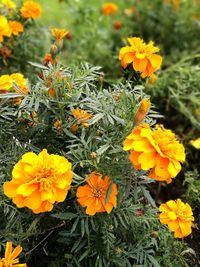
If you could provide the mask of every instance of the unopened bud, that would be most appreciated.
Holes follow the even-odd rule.
[[[140,104],[134,118],[134,124],[137,125],[141,123],[145,118],[145,117],[147,114],[151,105],[151,103],[149,99],[145,98],[140,102]]]

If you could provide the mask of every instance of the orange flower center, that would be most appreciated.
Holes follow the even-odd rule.
[[[91,191],[92,191],[93,197],[97,197],[97,198],[101,197],[103,193],[103,189],[99,186],[95,187],[93,187]]]
[[[12,262],[9,261],[4,258],[3,257],[0,263],[4,264],[1,266],[3,267],[8,267],[12,266]]]
[[[45,190],[50,190],[52,187],[52,183],[57,180],[56,179],[55,172],[53,168],[48,168],[42,167],[44,168],[40,168],[36,171],[36,175],[35,177],[38,184],[39,182],[40,186],[40,191]]]

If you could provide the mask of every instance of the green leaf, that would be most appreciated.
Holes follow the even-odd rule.
[[[111,182],[106,193],[106,197],[104,203],[107,204],[109,198],[112,190],[112,184],[114,183]]]
[[[67,213],[56,213],[51,215],[52,217],[57,218],[63,220],[70,220],[77,217],[79,215],[69,212]]]

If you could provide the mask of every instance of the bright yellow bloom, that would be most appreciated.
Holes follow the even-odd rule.
[[[17,258],[22,251],[22,248],[19,244],[12,252],[12,243],[11,241],[6,243],[6,247],[4,259],[0,257],[0,267],[27,267],[27,264],[21,264],[19,263],[19,259]]]
[[[26,94],[28,94],[28,89],[26,80],[23,74],[19,73],[14,73],[10,75],[11,78],[13,82],[15,82],[20,89]],[[18,93],[20,92],[14,87],[15,92]]]
[[[103,14],[107,16],[109,15],[113,15],[118,11],[118,7],[115,3],[109,2],[107,4],[106,2],[103,6],[102,11],[103,9]]]
[[[12,34],[16,36],[23,32],[24,31],[24,27],[23,26],[20,22],[16,21],[9,21],[9,26],[11,31],[11,35]]]
[[[11,35],[11,31],[6,17],[2,16],[0,16],[0,43],[3,42],[4,37],[7,36],[5,37],[10,37]]]
[[[171,200],[165,203],[160,205],[159,209],[161,212],[160,216],[160,221],[162,224],[166,224],[174,234],[175,238],[182,238],[187,236],[191,234],[192,230],[191,231],[192,222],[194,219],[192,210],[189,204],[187,203],[183,203],[180,199],[175,200],[175,201]]]
[[[145,117],[147,114],[151,105],[151,103],[149,99],[145,98],[140,102],[140,103],[137,111],[135,115],[134,120],[135,125],[136,125],[142,122],[145,118]]]
[[[113,207],[116,207],[117,203],[117,187],[115,183],[112,183],[112,186],[110,194],[108,199],[106,203],[105,203],[107,191],[108,191],[110,185],[110,181],[108,176],[105,176],[104,180],[103,178],[102,180],[102,175],[98,173],[91,173],[87,178],[86,180],[87,184],[83,186],[79,186],[77,190],[76,196],[77,196],[79,204],[83,207],[87,207],[86,210],[86,214],[93,216],[94,215],[98,212],[105,212],[109,213],[112,211]]]
[[[23,5],[20,10],[21,14],[22,17],[26,19],[30,18],[35,19],[39,18],[41,15],[41,8],[39,4],[40,3],[37,3],[33,1],[25,1]]]
[[[181,170],[181,166],[180,162],[185,162],[185,152],[184,147],[176,138],[175,134],[159,125],[158,124],[153,132],[148,124],[141,124],[133,129],[132,133],[126,137],[123,148],[125,151],[130,150],[130,159],[135,169],[140,170],[150,170],[149,177],[159,181],[165,181],[168,183],[172,182],[172,178],[176,177]]]
[[[147,44],[141,39],[137,37],[132,37],[134,38],[128,38],[129,46],[122,47],[120,50],[119,55],[119,60],[121,60],[121,64],[123,68],[125,68],[130,64],[132,64],[135,71],[137,71],[141,73],[141,77],[144,78],[148,76],[150,77],[154,72],[160,68],[162,61],[162,57],[155,53],[159,52],[159,48],[154,46],[154,44],[152,41]]]
[[[72,181],[73,173],[71,170],[71,164],[67,159],[62,156],[52,154],[48,154],[46,149],[44,149],[37,155],[32,152],[27,153],[23,155],[21,160],[14,166],[12,173],[12,180],[4,183],[3,187],[4,189],[4,194],[10,198],[12,198],[12,201],[16,204],[18,208],[27,207],[35,213],[39,213],[43,212],[52,211],[54,202],[63,202],[66,197]]]
[[[7,8],[11,10],[15,10],[16,9],[16,5],[13,1],[9,0],[2,0],[3,5]]]
[[[78,125],[80,125],[80,124],[84,126],[85,127],[89,127],[88,121],[91,119],[92,115],[84,110],[80,109],[81,108],[77,108],[72,110],[72,114],[76,120],[76,122],[72,127],[72,131],[74,132],[78,129]],[[74,127],[74,131],[73,129]]]
[[[9,90],[12,86],[12,81],[13,83],[12,77],[11,79],[10,75],[3,75],[1,76],[0,77],[0,91],[5,91]]]
[[[192,140],[190,141],[191,145],[197,149],[200,149],[200,137],[194,140]]]
[[[51,33],[54,38],[59,41],[63,39],[69,32],[69,31],[64,30],[66,29],[61,29],[55,28],[53,29],[51,29]]]

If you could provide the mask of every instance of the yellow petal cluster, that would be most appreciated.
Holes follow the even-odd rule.
[[[192,140],[190,141],[191,145],[197,149],[200,149],[200,137],[194,140]]]
[[[19,259],[17,258],[22,251],[22,248],[19,244],[13,251],[12,246],[12,242],[10,241],[6,243],[6,246],[5,255],[2,259],[0,256],[0,267],[27,267],[27,264],[25,263],[21,264],[19,263]]]
[[[28,94],[28,89],[26,80],[22,73],[14,73],[10,75],[4,75],[0,76],[0,92],[8,91],[9,90],[14,88],[15,92],[18,93],[20,92],[14,87],[13,88],[13,83],[16,83],[19,88],[26,94]]]
[[[165,181],[168,183],[172,182],[172,178],[176,177],[181,170],[181,166],[180,162],[185,162],[185,151],[184,147],[176,138],[175,134],[161,126],[158,124],[153,132],[148,124],[140,124],[139,126],[135,127],[131,133],[126,138],[123,145],[123,148],[125,151],[130,150],[130,159],[135,169],[140,170],[150,170],[149,177],[159,181]]]
[[[23,32],[24,31],[24,27],[23,26],[20,22],[16,21],[9,21],[9,26],[11,31],[11,35],[12,34],[16,36]]]
[[[52,154],[48,154],[46,149],[43,149],[38,155],[32,152],[29,152],[23,155],[21,160],[14,166],[12,173],[12,180],[4,183],[3,187],[4,189],[4,194],[10,198],[11,198],[18,208],[26,207],[30,209],[35,213],[39,213],[43,212],[52,211],[54,202],[63,202],[67,195],[72,181],[73,173],[71,170],[71,164],[67,159],[62,156]]]
[[[191,208],[189,204],[188,203],[184,203],[179,199],[175,200],[171,200],[165,203],[160,205],[159,209],[161,213],[159,217],[160,217],[160,221],[162,224],[166,224],[174,234],[175,238],[182,238],[187,236],[191,234],[192,230],[191,229],[192,225],[192,221],[194,221],[193,213]]]
[[[9,37],[11,36],[11,32],[7,18],[4,16],[0,16],[0,43],[3,42],[4,37]]]
[[[119,54],[119,60],[121,60],[121,64],[123,68],[125,68],[130,64],[132,64],[134,70],[140,72],[142,78],[150,77],[153,73],[159,69],[162,63],[162,57],[155,53],[159,52],[159,48],[155,46],[153,42],[151,40],[147,45],[141,38],[135,37],[131,37],[133,38],[128,38],[128,41],[129,45],[121,48]]]
[[[63,39],[69,32],[70,31],[67,31],[64,29],[53,28],[55,29],[51,29],[51,33],[54,38],[55,38],[55,40],[59,41]]]
[[[2,0],[2,4],[7,8],[11,10],[15,10],[16,9],[16,5],[13,1],[9,0]]]
[[[73,117],[77,120],[76,121],[72,126],[71,128],[72,132],[76,132],[78,128],[79,125],[83,125],[85,127],[89,127],[88,121],[91,119],[92,115],[84,110],[83,110],[79,108],[75,108],[77,109],[73,109],[72,112]]]
[[[26,19],[30,18],[35,19],[39,18],[41,15],[41,8],[39,4],[39,3],[32,1],[25,1],[23,5],[20,10],[21,14],[22,17]]]

